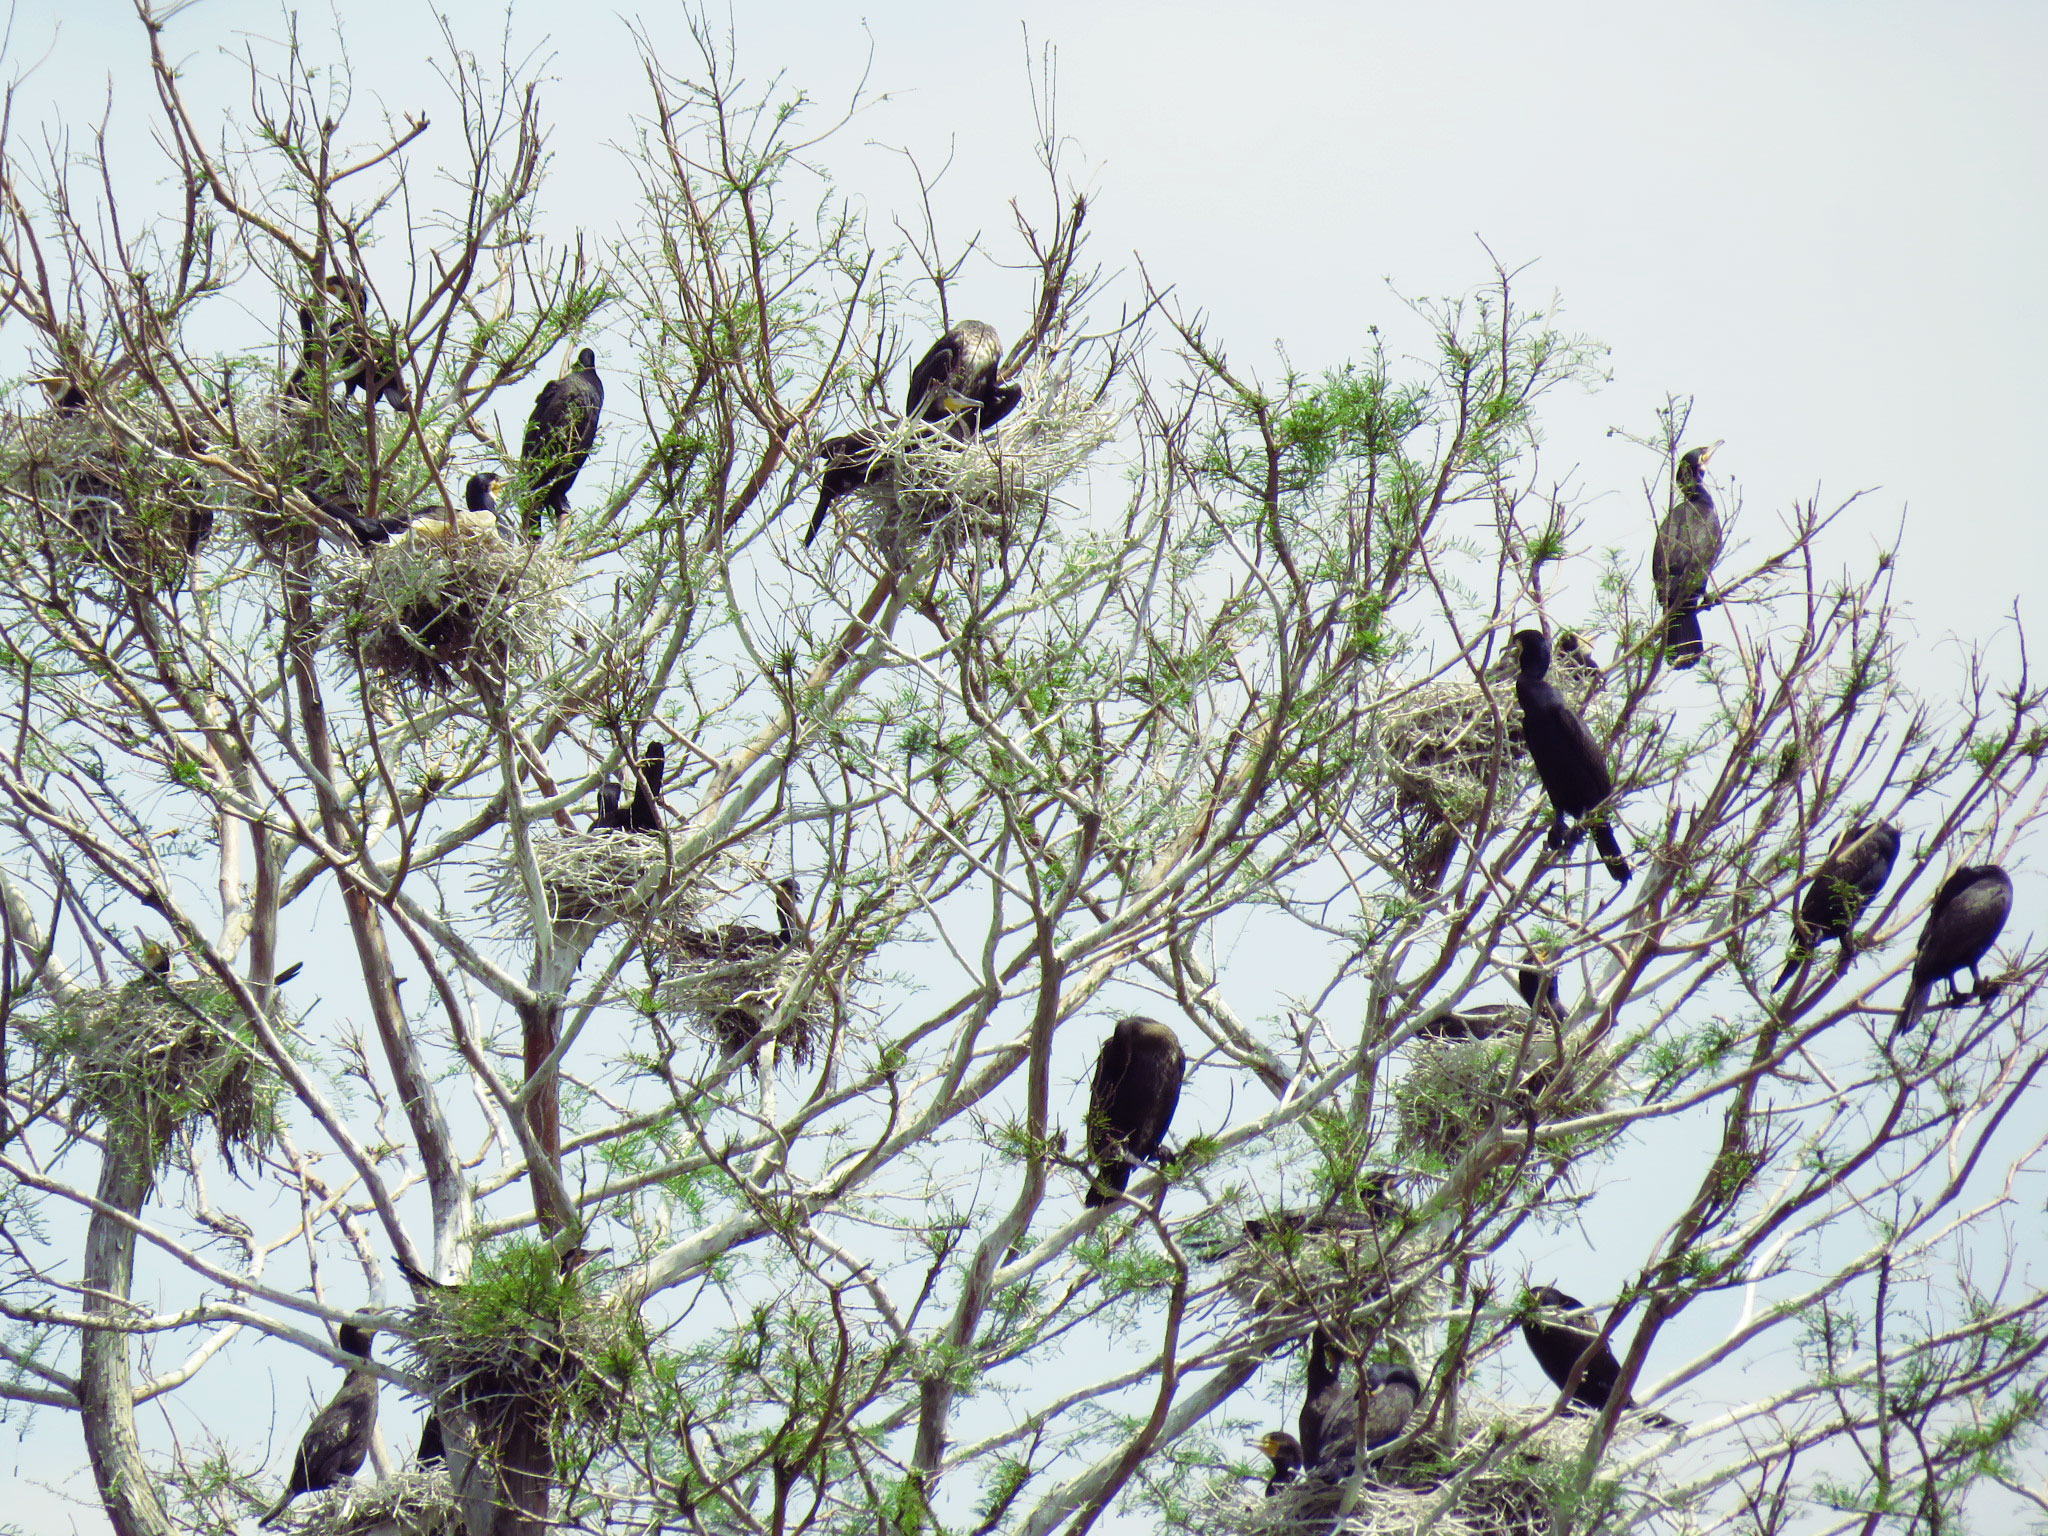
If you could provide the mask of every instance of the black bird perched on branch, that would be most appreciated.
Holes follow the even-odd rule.
[[[643,833],[658,833],[663,825],[658,798],[665,771],[665,744],[658,741],[648,744],[643,750],[638,767],[634,792],[625,812],[625,830]]]
[[[949,436],[963,442],[996,426],[1022,402],[1022,387],[997,382],[1002,349],[998,333],[983,321],[963,320],[947,331],[926,353],[911,373],[904,416],[943,427]],[[833,502],[841,496],[888,478],[889,465],[882,451],[889,433],[872,427],[824,440],[817,452],[826,464],[820,480],[820,499],[803,542],[808,548],[821,528]]]
[[[1862,911],[1888,881],[1900,844],[1899,830],[1889,823],[1862,823],[1845,830],[1809,882],[1794,919],[1793,936],[1783,968],[1772,989],[1781,990],[1822,941],[1833,938],[1842,946],[1843,964],[1847,963],[1850,934]]]
[[[1679,460],[1674,474],[1679,497],[1662,522],[1652,552],[1652,577],[1658,601],[1669,611],[1662,636],[1665,654],[1675,669],[1695,667],[1703,652],[1703,637],[1697,613],[1711,602],[1706,590],[1724,535],[1712,498],[1703,485],[1703,468],[1721,444],[1688,450]]]
[[[1143,1017],[1121,1019],[1101,1049],[1093,1080],[1087,1119],[1089,1154],[1098,1163],[1098,1172],[1083,1201],[1087,1209],[1106,1205],[1127,1188],[1134,1161],[1157,1158],[1178,1103],[1185,1071],[1185,1056],[1175,1031],[1161,1022]]]
[[[1996,865],[1962,867],[1950,875],[1937,892],[1915,952],[1910,992],[1893,1031],[1893,1038],[1913,1028],[1928,1004],[1928,995],[1937,979],[1948,979],[1951,996],[1948,1006],[1960,1006],[1965,996],[1955,987],[1954,972],[1969,968],[1973,982],[1972,995],[1984,995],[1977,967],[2001,932],[2011,908],[2013,885],[2008,875]]]
[[[1604,675],[1592,653],[1588,642],[1573,630],[1560,633],[1555,646],[1554,661],[1559,677],[1569,685],[1574,695],[1582,701],[1598,691],[1604,679]]]
[[[258,1524],[265,1527],[274,1523],[299,1494],[325,1490],[360,1470],[366,1458],[375,1427],[379,1380],[367,1371],[351,1367],[341,1388],[314,1418],[299,1446],[285,1493]],[[367,1361],[371,1352],[370,1333],[353,1324],[342,1324],[339,1330],[340,1349]]]
[[[1553,850],[1568,850],[1589,830],[1608,871],[1617,882],[1626,883],[1631,873],[1610,824],[1608,803],[1613,795],[1613,782],[1601,750],[1584,723],[1548,679],[1551,655],[1550,641],[1538,631],[1523,630],[1512,637],[1520,652],[1516,691],[1523,713],[1524,741],[1553,809],[1553,822],[1546,841]],[[1567,817],[1579,824],[1568,829]]]
[[[1540,952],[1540,947],[1531,951],[1528,960],[1517,970],[1516,983],[1518,992],[1532,1012],[1541,1013],[1555,1020],[1562,1020],[1565,1016],[1558,975],[1548,966],[1549,954]]]
[[[1255,1442],[1258,1449],[1272,1461],[1272,1470],[1265,1488],[1265,1497],[1272,1498],[1296,1479],[1302,1469],[1303,1457],[1302,1448],[1296,1437],[1283,1431],[1269,1431]]]
[[[526,534],[533,539],[543,536],[542,509],[552,512],[557,521],[569,512],[568,493],[593,451],[604,404],[604,386],[597,372],[595,351],[587,346],[578,353],[575,369],[562,378],[547,382],[539,393],[524,434],[521,470],[527,482]]]
[[[1555,1317],[1530,1316],[1521,1322],[1521,1332],[1544,1374],[1561,1390],[1569,1390],[1572,1402],[1595,1411],[1605,1410],[1620,1378],[1620,1366],[1610,1346],[1602,1339],[1584,1303],[1550,1286],[1535,1288],[1532,1294],[1537,1305]],[[1645,1422],[1658,1429],[1679,1429],[1682,1425],[1654,1411],[1645,1411]],[[1635,1407],[1631,1399],[1621,1405],[1627,1410]],[[1580,1370],[1576,1384],[1571,1384],[1574,1370]]]

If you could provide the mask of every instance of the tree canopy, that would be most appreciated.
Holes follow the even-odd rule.
[[[23,357],[0,428],[1,1401],[77,1422],[106,1518],[121,1535],[243,1528],[276,1501],[311,1409],[281,1408],[270,1445],[214,1410],[266,1369],[300,1372],[319,1402],[375,1379],[384,1433],[353,1481],[313,1478],[279,1521],[302,1531],[963,1532],[1944,1532],[2018,1503],[2042,1405],[2045,1289],[2011,1244],[2038,1212],[2041,957],[2027,912],[1935,898],[1959,868],[2019,868],[2042,810],[2048,719],[2021,646],[1909,656],[1893,559],[1841,555],[1859,503],[1744,506],[1707,447],[1714,403],[1675,399],[1643,426],[1640,538],[1603,550],[1538,456],[1546,394],[1595,381],[1601,353],[1497,266],[1458,298],[1412,303],[1328,372],[1260,371],[1153,267],[1105,273],[1051,131],[1001,251],[947,235],[929,206],[880,225],[831,184],[834,122],[746,75],[707,28],[686,65],[644,55],[645,97],[617,109],[641,195],[613,228],[553,229],[543,92],[447,46],[448,113],[388,120],[297,32],[249,55],[246,100],[195,100],[168,50],[179,23],[140,5],[159,109],[157,145],[0,146],[0,304]],[[1621,1284],[1527,1271],[1524,1237],[1580,1223]],[[993,373],[912,368],[970,319],[999,339]],[[1030,303],[997,313],[977,283],[996,261],[1029,275]],[[1276,1425],[1297,1437],[1285,1478],[1246,1448]]]

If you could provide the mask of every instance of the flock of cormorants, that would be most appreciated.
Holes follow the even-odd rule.
[[[1556,645],[1533,628],[1514,634],[1522,738],[1551,807],[1548,847],[1564,855],[1588,833],[1611,878],[1624,884],[1632,875],[1612,825],[1615,787],[1601,746],[1550,677],[1553,664],[1599,674],[1582,640],[1568,633]],[[1320,1329],[1312,1335],[1299,1434],[1272,1431],[1256,1442],[1273,1465],[1265,1491],[1272,1496],[1305,1477],[1332,1489],[1355,1471],[1355,1456],[1398,1440],[1422,1397],[1423,1383],[1411,1367],[1393,1362],[1359,1363],[1354,1389],[1345,1390],[1342,1356]],[[1095,1167],[1083,1204],[1094,1209],[1124,1199],[1135,1164],[1167,1160],[1165,1139],[1181,1094],[1187,1060],[1176,1033],[1161,1021],[1132,1016],[1116,1024],[1097,1056],[1087,1115],[1087,1152]],[[1952,873],[1937,893],[1916,947],[1910,991],[1892,1037],[1911,1029],[1927,1008],[1993,996],[1976,973],[2010,912],[2012,881],[1996,866],[1971,866]],[[1704,652],[1698,614],[1719,600],[1709,586],[1724,534],[1701,472],[1718,444],[1682,454],[1674,476],[1679,496],[1656,535],[1651,575],[1665,614],[1659,643],[1672,667],[1692,667]],[[904,416],[962,443],[995,426],[1019,404],[1021,388],[999,383],[1000,341],[991,326],[968,319],[949,328],[912,371]],[[567,495],[590,455],[604,403],[594,353],[586,347],[572,372],[542,388],[525,432],[521,471],[529,493],[522,532],[536,539],[568,510]],[[1811,877],[1795,910],[1788,956],[1772,990],[1783,988],[1830,938],[1848,961],[1854,923],[1888,880],[1901,843],[1897,828],[1880,822],[1846,830]],[[1576,1410],[1605,1411],[1620,1378],[1617,1360],[1582,1302],[1547,1285],[1531,1292],[1535,1309],[1519,1326],[1537,1364]],[[303,358],[287,389],[303,399],[309,377],[335,369],[344,384],[403,412],[411,406],[392,351],[369,336],[361,284],[337,276],[325,286],[347,306],[348,339],[339,340],[302,307]],[[354,1369],[305,1434],[284,1496],[262,1522],[272,1523],[297,1495],[330,1487],[362,1466],[375,1423],[376,1377]],[[815,539],[836,500],[886,476],[889,428],[871,426],[823,442],[820,498],[803,542]],[[665,748],[647,744],[634,767],[631,797],[616,778],[600,787],[593,831],[658,833]],[[442,520],[439,510],[371,520],[347,501],[315,492],[313,503],[367,546]],[[1517,971],[1517,988],[1530,1010],[1563,1020],[1558,978],[1538,957]],[[778,932],[748,930],[734,941],[785,948],[801,936],[794,879],[776,883]],[[1434,1034],[1480,1037],[1506,1026],[1512,1009],[1482,1005],[1437,1021]],[[480,472],[465,487],[466,510],[512,536],[494,498],[498,477]],[[368,1360],[369,1335],[345,1323],[340,1348]],[[430,1416],[419,1453],[423,1462],[441,1456],[439,1421]],[[1930,1005],[1934,982],[1949,979],[1950,999]],[[1643,1422],[1670,1431],[1682,1426],[1651,1411]],[[1255,1239],[1285,1219],[1246,1222]],[[1954,987],[1954,974],[1972,974],[1971,995]]]

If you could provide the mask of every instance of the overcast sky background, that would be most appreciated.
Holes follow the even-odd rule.
[[[866,203],[876,237],[911,203],[904,147],[930,168],[952,158],[936,202],[955,240],[980,229],[1006,255],[1010,196],[1043,211],[1030,102],[1043,44],[1057,48],[1058,116],[1073,176],[1092,198],[1095,259],[1169,283],[1248,370],[1318,370],[1362,353],[1375,323],[1402,334],[1399,297],[1460,293],[1488,276],[1486,244],[1541,298],[1561,294],[1566,324],[1610,346],[1608,385],[1546,403],[1546,469],[1591,497],[1587,541],[1648,543],[1647,458],[1607,429],[1647,432],[1667,392],[1696,396],[1695,439],[1725,438],[1716,480],[1759,539],[1794,500],[1874,489],[1837,537],[1845,559],[1888,541],[1906,512],[1901,589],[1923,640],[1991,638],[2010,605],[2038,620],[2045,544],[2031,473],[2042,436],[2048,126],[2038,75],[2048,51],[2048,8],[2036,4],[1292,5],[1094,3],[1033,5],[762,4],[732,13],[742,69],[835,104],[860,84],[889,95],[816,157]],[[630,32],[636,23],[678,71],[693,59],[676,6],[637,18],[599,6],[527,6],[511,18],[511,52],[550,55],[551,231],[610,236],[630,207],[633,178],[617,150],[645,96]],[[7,52],[18,140],[55,116],[95,115],[112,90],[115,146],[140,157],[150,151],[145,41],[126,4],[32,0],[15,8]],[[427,68],[443,11],[463,43],[496,54],[503,8],[355,0],[342,19],[363,91],[398,113],[441,101]],[[0,1439],[1,1518],[29,1531],[103,1530],[33,1484],[89,1491],[74,1423],[48,1413],[25,1440]],[[276,4],[202,0],[171,24],[169,51],[188,61],[193,103],[238,109],[247,95],[217,51],[283,32]],[[1011,274],[971,267],[955,302],[1012,335],[1022,288]],[[309,11],[304,29],[320,52],[330,17]]]

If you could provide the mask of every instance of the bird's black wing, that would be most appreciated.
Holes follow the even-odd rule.
[[[1177,1108],[1184,1082],[1185,1070],[1185,1055],[1177,1045],[1159,1063],[1160,1080],[1154,1097],[1155,1117],[1144,1146],[1131,1148],[1135,1155],[1148,1159],[1155,1157],[1161,1149]]]
[[[912,372],[906,397],[905,414],[927,420],[946,420],[949,413],[937,406],[927,408],[927,397],[935,386],[954,382],[952,377],[960,365],[960,351],[953,332],[949,332],[933,344]]]

